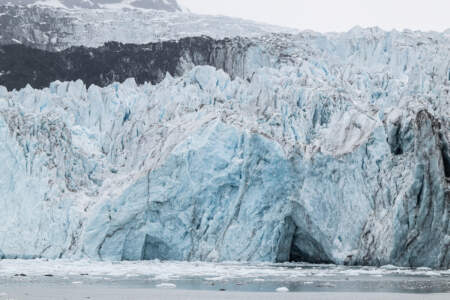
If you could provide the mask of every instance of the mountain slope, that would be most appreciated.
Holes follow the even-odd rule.
[[[19,45],[12,45],[0,46],[0,71],[0,84],[10,89],[19,89],[24,87],[28,84],[36,88],[48,87],[50,83],[56,80],[68,81],[82,79],[86,85],[95,84],[99,86],[105,86],[117,81],[121,83],[132,76],[141,84],[146,82],[159,83],[168,72],[173,76],[181,76],[186,71],[197,65],[211,65],[225,70],[234,78],[238,76],[244,78],[256,68],[270,63],[262,59],[261,64],[253,66],[253,62],[245,57],[253,50],[260,50],[250,40],[238,38],[231,40],[216,40],[206,37],[192,37],[174,41],[139,45],[111,42],[102,47],[96,48],[75,47],[59,52],[50,52]]]
[[[7,0],[0,0],[0,5],[36,5],[60,8],[76,9],[81,8],[89,9],[112,8],[121,9],[125,8],[136,9],[147,9],[162,10],[171,12],[182,11],[176,0],[13,0],[15,1]]]
[[[237,37],[256,37],[275,32],[282,33],[297,33],[295,30],[228,17],[199,15],[188,13],[146,10],[100,9],[101,10],[81,9],[69,10],[38,6],[25,7],[21,6],[0,6],[0,45],[21,44],[45,50],[58,51],[66,49],[73,46],[98,47],[110,41],[139,44],[171,40],[177,40],[184,37],[196,37],[204,35],[217,39]]]

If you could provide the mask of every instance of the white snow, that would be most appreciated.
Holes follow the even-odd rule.
[[[205,35],[216,38],[234,37],[238,36],[245,37],[255,37],[275,32],[284,33],[297,33],[298,30],[259,23],[257,22],[222,16],[212,16],[189,13],[185,11],[177,12],[171,12],[149,9],[123,9],[131,7],[128,1],[111,4],[105,4],[105,8],[99,9],[64,9],[56,3],[48,2],[51,6],[42,6],[37,10],[31,10],[27,7],[16,7],[18,21],[24,26],[31,26],[41,15],[48,14],[52,15],[52,27],[56,28],[50,32],[47,27],[35,27],[32,35],[26,32],[11,32],[16,39],[33,39],[37,43],[48,43],[48,39],[42,39],[40,37],[57,35],[58,46],[62,49],[72,46],[78,46],[95,47],[100,46],[109,41],[143,44],[156,41],[177,40],[184,37]]]
[[[124,9],[135,9],[135,7],[131,4],[137,0],[121,0],[123,1],[112,3],[100,4],[101,7],[107,9],[123,10]]]
[[[67,8],[66,6],[62,4],[59,0],[41,0],[34,2],[33,5],[37,5],[50,7],[59,8]]]

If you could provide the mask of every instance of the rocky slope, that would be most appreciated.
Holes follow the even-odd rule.
[[[140,84],[147,82],[158,83],[169,73],[173,76],[179,76],[196,65],[210,65],[224,70],[233,77],[248,78],[256,68],[271,65],[271,55],[249,39],[240,38],[217,40],[207,37],[192,37],[179,40],[139,45],[110,42],[99,48],[74,47],[60,52],[52,52],[36,49],[22,45],[12,45],[0,46],[0,71],[0,84],[6,87],[10,90],[22,88],[29,84],[36,88],[48,87],[51,82],[57,80],[67,81],[81,79],[87,85],[95,84],[99,86],[105,86],[115,82],[122,82],[128,78],[133,77]],[[252,61],[255,52],[261,54],[257,62]]]

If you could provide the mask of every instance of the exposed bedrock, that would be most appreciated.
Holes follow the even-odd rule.
[[[122,82],[131,77],[135,78],[136,82],[140,84],[147,82],[158,83],[169,73],[173,76],[178,76],[198,65],[210,65],[225,71],[232,77],[248,78],[259,68],[266,66],[271,66],[271,57],[248,39],[241,38],[217,40],[207,37],[195,37],[178,40],[141,45],[125,44],[110,42],[99,48],[74,47],[60,52],[51,52],[20,45],[8,45],[0,47],[0,85],[6,86],[9,90],[22,88],[29,84],[35,88],[41,88],[48,87],[50,83],[56,80],[65,81],[77,80],[81,79],[86,85],[106,86],[114,82]]]

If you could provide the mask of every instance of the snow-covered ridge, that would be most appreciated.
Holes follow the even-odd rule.
[[[177,40],[181,38],[205,35],[217,39],[240,37],[258,38],[273,34],[295,34],[287,38],[295,41],[302,37],[311,37],[318,40],[323,39],[329,40],[338,39],[372,38],[376,39],[382,35],[389,34],[393,37],[410,35],[423,36],[425,42],[430,42],[429,38],[449,39],[448,31],[442,32],[429,32],[425,33],[408,31],[400,32],[396,31],[386,32],[378,28],[364,28],[356,27],[346,33],[331,33],[321,34],[309,31],[301,32],[295,29],[276,26],[223,16],[211,16],[194,14],[185,12],[148,9],[114,9],[110,8],[94,9],[71,9],[34,5],[28,6],[6,5],[0,7],[0,44],[11,44],[20,43],[37,48],[51,50],[62,50],[74,46],[97,47],[109,41],[140,44],[160,41]]]
[[[288,33],[296,33],[297,30],[228,17],[200,15],[183,12],[169,12],[161,10],[115,9],[65,9],[37,6],[26,7],[22,6],[0,6],[0,33],[2,37],[0,44],[14,44],[13,39],[27,45],[41,49],[60,50],[74,46],[97,47],[109,41],[140,44],[168,40],[177,40],[183,37],[206,35],[218,39],[229,37],[253,37],[275,32]]]
[[[182,11],[182,9],[179,5],[176,0],[13,0],[15,1],[7,0],[0,0],[0,5],[22,5],[30,7],[35,6],[40,6],[46,8],[71,9],[132,9],[147,10],[149,9],[171,11],[171,12],[178,11]]]

